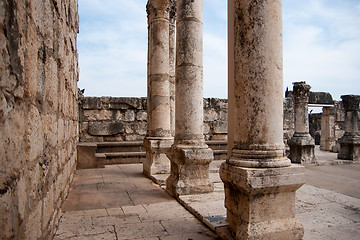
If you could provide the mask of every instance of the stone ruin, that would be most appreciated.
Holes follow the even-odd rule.
[[[202,1],[172,0],[149,0],[147,6],[149,30],[148,99],[79,98],[77,83],[79,77],[76,39],[79,28],[77,0],[61,0],[33,1],[8,0],[0,2],[0,49],[2,53],[0,93],[0,239],[51,239],[60,217],[62,204],[67,195],[76,167],[81,167],[80,155],[85,155],[85,161],[92,161],[97,153],[100,160],[91,167],[104,167],[104,154],[96,152],[97,142],[144,140],[146,156],[143,163],[144,173],[151,178],[154,174],[171,173],[166,182],[167,192],[177,198],[183,194],[213,192],[213,186],[209,178],[209,165],[216,152],[206,140],[227,140],[226,161],[221,165],[220,175],[225,187],[227,217],[233,236],[237,239],[302,239],[303,226],[295,217],[295,192],[304,182],[304,172],[299,160],[291,161],[287,158],[284,141],[293,137],[308,137],[308,125],[299,125],[298,120],[292,121],[291,116],[306,124],[306,102],[303,98],[292,103],[290,99],[282,100],[282,25],[281,2],[256,1],[251,4],[245,1],[229,1],[229,100],[203,99],[202,88]],[[321,123],[321,149],[339,151],[339,158],[359,159],[358,115],[359,107],[359,96],[345,95],[342,103],[334,103],[334,108],[324,107]],[[290,117],[283,119],[283,104]],[[256,25],[256,31],[251,30]]]

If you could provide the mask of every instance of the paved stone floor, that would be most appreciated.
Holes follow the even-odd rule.
[[[103,169],[97,169],[77,170],[74,179],[69,195],[62,209],[63,213],[54,240],[63,239],[97,239],[119,239],[172,240],[182,239],[186,240],[191,239],[196,240],[219,239],[213,232],[198,220],[175,200],[167,194],[164,190],[142,175],[142,165],[138,164],[131,165],[110,165]]]
[[[139,239],[158,240],[169,239],[173,240],[182,239],[189,240],[220,239],[215,232],[225,239],[227,226],[225,216],[223,185],[217,173],[211,173],[211,178],[215,184],[215,192],[210,194],[183,196],[180,201],[183,206],[169,196],[164,190],[142,175],[142,164],[133,164],[131,165],[110,165],[103,169],[77,170],[69,195],[62,209],[63,213],[54,239]],[[297,216],[304,225],[305,229],[304,240],[358,240],[360,235],[360,164],[342,165],[335,165],[326,163],[327,159],[337,159],[335,154],[320,152],[317,148],[316,153],[320,156],[323,166],[306,166],[306,184],[297,193]],[[196,215],[197,219],[192,214]]]

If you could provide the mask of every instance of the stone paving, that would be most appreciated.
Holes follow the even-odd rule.
[[[63,212],[54,240],[65,239],[111,239],[137,239],[156,240],[197,239],[201,240],[214,239],[220,239],[209,229],[205,226],[190,213],[186,210],[174,199],[167,194],[164,190],[142,175],[142,164],[132,164],[130,165],[109,165],[102,169],[95,169],[77,170],[68,198],[62,208]]]
[[[143,175],[141,163],[130,165],[110,165],[102,169],[77,170],[69,195],[62,209],[63,213],[54,239],[154,239],[158,240],[169,239],[175,240],[180,239],[230,239],[225,218],[223,185],[217,173],[212,172],[210,176],[215,185],[215,193],[182,196],[180,200],[182,206],[161,188]],[[323,164],[327,166],[308,166],[306,170],[306,184],[297,193],[297,216],[304,225],[305,229],[304,240],[330,240],[334,239],[353,240],[359,239],[360,233],[360,164],[339,165]],[[334,158],[334,154],[328,153],[328,159]],[[221,238],[214,233],[215,231]]]

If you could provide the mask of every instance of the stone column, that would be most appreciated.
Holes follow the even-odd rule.
[[[148,126],[147,135],[144,141],[144,145],[146,148],[146,160],[143,164],[143,173],[150,177],[155,174],[170,173],[170,161],[166,155],[166,151],[169,150],[173,142],[171,127],[171,111],[170,88],[171,84],[170,73],[170,42],[169,38],[170,34],[170,13],[172,1],[168,0],[149,0],[147,4],[148,22],[148,96],[147,100]]]
[[[308,103],[309,99],[310,89],[311,87],[304,82],[295,82],[293,87],[294,107],[294,116],[295,132],[292,138],[288,140],[288,144],[290,148],[290,153],[289,157],[293,163],[302,163],[307,164],[316,162],[315,153],[314,155],[315,142],[309,133]]]
[[[280,0],[249,1],[245,0],[235,0],[233,13],[235,18],[229,20],[234,27],[234,46],[228,49],[234,49],[234,76],[229,76],[229,81],[233,80],[234,91],[233,96],[234,109],[228,109],[234,112],[234,141],[231,156],[221,165],[220,175],[225,187],[225,206],[227,210],[227,220],[234,237],[238,239],[301,239],[303,235],[303,226],[295,217],[295,192],[304,182],[304,171],[301,165],[291,165],[290,160],[286,158],[283,140],[283,100],[282,93],[283,89],[282,70],[282,35],[281,4]]]
[[[335,121],[334,111],[332,107],[323,107],[323,109],[321,119],[321,136],[320,149],[324,151],[331,151],[335,143],[334,127]]]
[[[346,159],[350,160],[359,161],[360,159],[360,135],[358,125],[359,118],[358,114],[359,110],[360,95],[345,95],[341,96],[343,104],[345,111],[345,132],[344,136],[338,139],[340,145],[340,149],[338,155],[338,159]]]
[[[202,35],[203,23],[202,0],[191,1],[187,0],[177,0],[176,41],[176,79],[175,84],[176,94],[175,107],[176,111],[175,122],[175,141],[170,154],[171,164],[171,174],[167,180],[166,188],[169,193],[174,196],[199,193],[213,192],[213,185],[209,178],[209,164],[213,158],[213,152],[205,143],[203,133],[203,46]]]
[[[175,50],[176,50],[175,46],[176,40],[175,35],[176,29],[175,25],[176,19],[176,2],[177,1],[173,0],[171,2],[170,15],[169,36],[169,61],[170,67],[169,71],[170,77],[170,121],[171,135],[174,136],[175,134],[175,58],[176,54]]]

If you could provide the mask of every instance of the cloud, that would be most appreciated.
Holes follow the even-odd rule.
[[[80,32],[78,38],[80,74],[79,88],[85,88],[85,95],[90,96],[146,96],[147,35],[146,0],[137,1],[119,0],[79,0],[80,27]]]
[[[286,2],[284,13],[284,78],[285,82],[284,87],[288,86],[292,87],[292,82],[305,80],[311,85],[313,91],[326,91],[331,93],[335,99],[340,99],[340,95],[351,93],[360,94],[359,78],[360,74],[360,29],[357,27],[360,22],[360,17],[354,1],[342,1],[338,0],[326,1],[320,0],[302,1],[299,7],[297,1],[290,0]]]
[[[360,22],[360,4],[358,0],[285,0],[283,4],[284,68],[284,87],[292,88],[292,82],[305,80],[312,86],[312,90],[329,92],[338,100],[342,94],[352,93],[359,94],[360,90],[359,78],[360,74],[360,30],[358,26]],[[146,96],[147,35],[146,0],[79,0],[80,22],[80,33],[78,39],[78,46],[80,58],[80,75],[79,88],[86,88],[85,95]],[[212,0],[204,0],[204,95],[208,97],[227,97],[227,8],[226,1]]]

